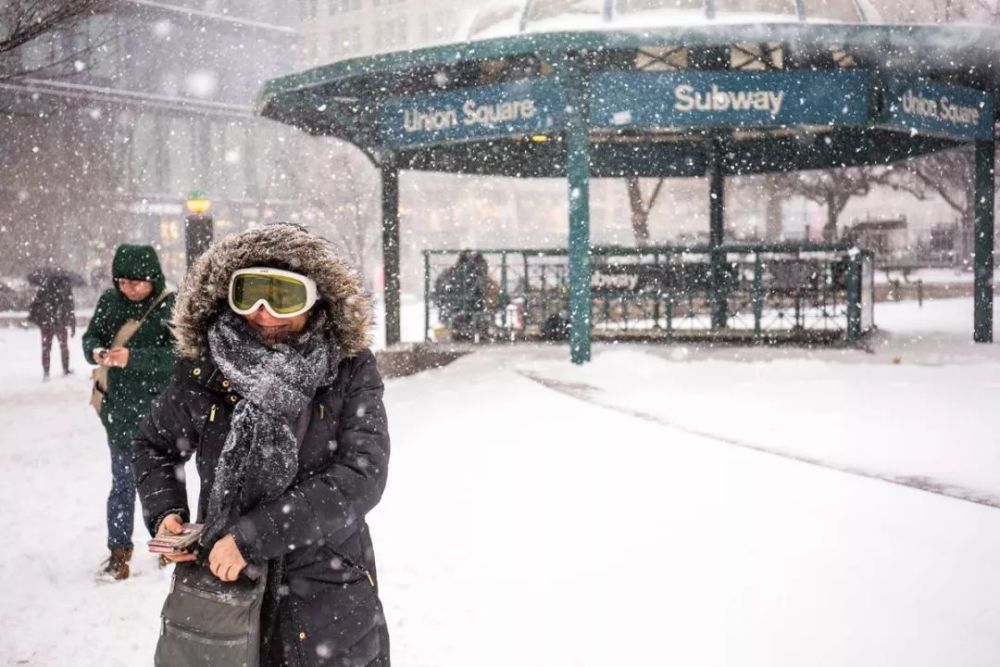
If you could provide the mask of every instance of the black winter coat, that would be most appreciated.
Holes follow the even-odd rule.
[[[372,353],[366,350],[355,357],[343,360],[333,383],[319,388],[308,410],[292,428],[301,436],[298,475],[283,497],[254,507],[239,520],[231,533],[248,563],[269,561],[268,593],[262,614],[262,665],[389,665],[388,634],[380,601],[374,556],[365,516],[378,502],[385,486],[389,451],[387,421],[382,401],[383,385]],[[229,430],[231,411],[240,399],[210,360],[181,360],[171,384],[154,403],[134,442],[134,467],[144,517],[151,534],[162,517],[174,510],[189,520],[182,466],[195,452],[201,483],[198,516],[203,521],[218,459]]]
[[[75,332],[75,308],[72,287],[68,280],[56,279],[49,279],[42,286],[36,294],[29,308],[28,320],[43,330],[68,327]]]

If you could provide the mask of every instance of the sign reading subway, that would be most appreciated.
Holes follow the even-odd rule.
[[[637,126],[674,128],[724,126],[777,126],[864,123],[868,116],[868,83],[866,75],[859,71],[815,72],[758,72],[685,71],[681,72],[606,72],[591,76],[590,111],[592,125],[611,127]]]

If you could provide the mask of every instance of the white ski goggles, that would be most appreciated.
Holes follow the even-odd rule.
[[[306,312],[319,300],[315,281],[298,273],[267,267],[250,267],[235,271],[230,280],[228,299],[230,307],[236,314],[247,315],[255,311],[262,305],[275,318],[291,318]]]

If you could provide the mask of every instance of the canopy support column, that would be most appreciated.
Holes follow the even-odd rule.
[[[994,223],[994,189],[995,141],[977,141],[975,145],[974,260],[974,341],[981,343],[993,343],[993,288],[995,232]]]
[[[569,242],[568,246],[569,272],[570,342],[571,361],[577,365],[591,360],[591,283],[589,193],[590,158],[589,130],[586,91],[586,77],[579,62],[569,55],[562,60],[560,74],[566,106],[566,171],[568,183],[569,207]]]
[[[711,277],[711,327],[713,331],[724,329],[727,323],[726,266],[726,254],[720,249],[724,242],[724,190],[725,182],[721,162],[721,146],[716,138],[709,143],[709,156],[708,166],[710,222],[709,234]]]
[[[394,159],[381,163],[382,209],[382,234],[383,256],[385,326],[385,341],[387,346],[399,343],[401,338],[400,329],[400,266],[399,233],[399,171]]]

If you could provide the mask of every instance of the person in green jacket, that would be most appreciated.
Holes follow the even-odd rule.
[[[131,465],[132,453],[131,441],[138,429],[139,422],[148,412],[151,401],[169,384],[175,365],[174,338],[168,326],[175,297],[166,291],[165,281],[156,252],[150,245],[126,245],[117,247],[112,266],[114,286],[102,294],[82,341],[85,358],[94,364],[108,367],[108,387],[101,404],[100,417],[107,434],[112,464],[112,486],[107,502],[108,547],[110,555],[99,573],[102,578],[121,580],[129,576],[136,491]],[[114,345],[115,336],[128,320],[143,321],[133,335],[122,345]]]

